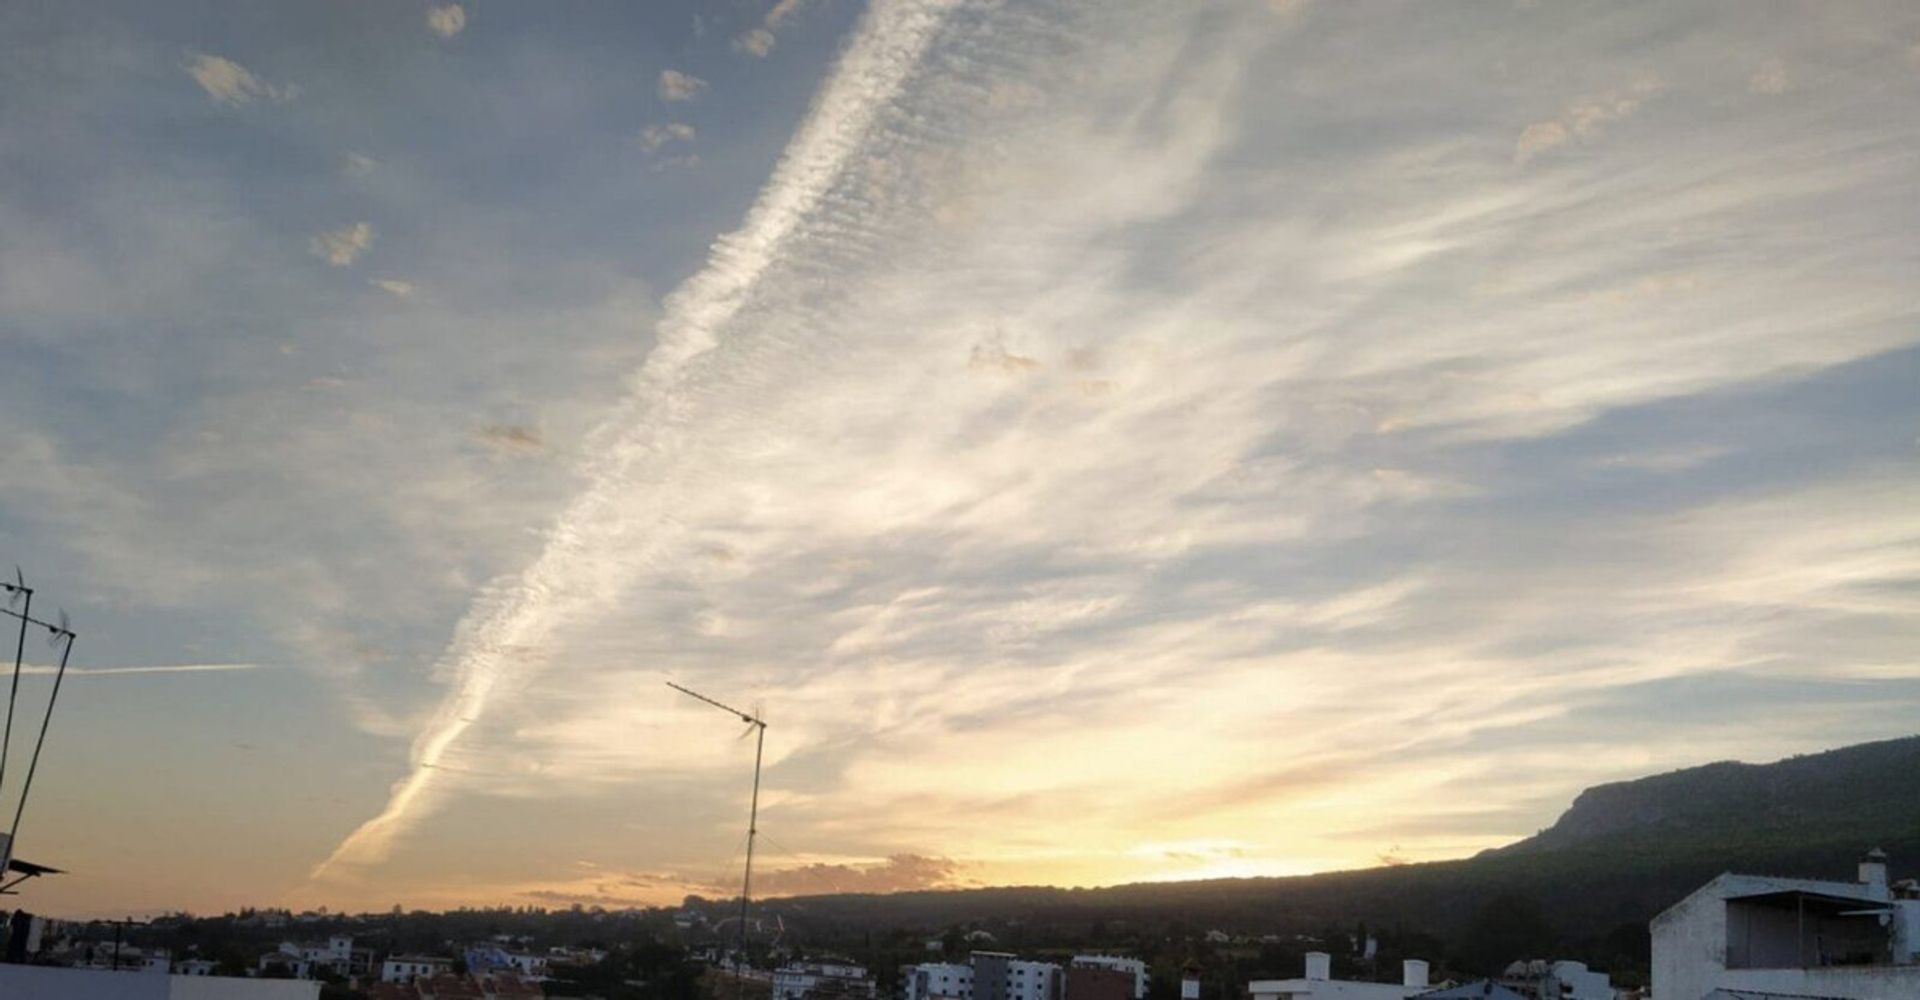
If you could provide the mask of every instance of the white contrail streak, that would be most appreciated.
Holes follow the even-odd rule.
[[[441,662],[453,687],[412,747],[410,772],[394,785],[384,811],[356,828],[311,874],[316,879],[340,864],[373,863],[385,858],[394,842],[428,807],[444,755],[483,712],[501,685],[518,680],[530,669],[527,652],[548,640],[558,624],[611,600],[632,576],[640,554],[620,547],[621,534],[632,527],[632,469],[661,466],[674,441],[669,423],[690,361],[710,350],[770,267],[776,264],[866,139],[880,110],[899,93],[955,0],[881,0],[870,9],[742,225],[715,243],[706,266],[667,298],[654,349],[631,381],[631,392],[615,416],[596,433],[594,451],[602,456],[588,470],[589,485],[552,525],[544,551],[516,581],[489,588],[464,618]]]
[[[266,669],[266,665],[251,663],[220,663],[210,664],[149,665],[95,668],[69,667],[66,671],[67,676],[104,676],[197,673],[220,673]],[[56,666],[40,664],[27,664],[22,666],[22,673],[32,675],[50,675],[59,672]]]

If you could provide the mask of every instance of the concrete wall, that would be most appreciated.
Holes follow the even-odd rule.
[[[970,961],[973,972],[973,1000],[1008,1000],[1007,986],[1008,972],[1011,961],[1010,956],[998,953],[973,952]]]
[[[260,980],[223,977],[192,977],[18,965],[0,965],[0,997],[56,1000],[317,1000],[320,983],[279,980]]]
[[[1723,878],[1715,880],[1660,915],[1652,923],[1652,1000],[1698,1000],[1718,985],[1718,977],[1725,964],[1727,936],[1724,905],[1720,895]]]
[[[1920,966],[1841,966],[1815,969],[1759,969],[1729,970],[1721,974],[1717,985],[1732,989],[1857,1000],[1913,1000],[1920,995]]]

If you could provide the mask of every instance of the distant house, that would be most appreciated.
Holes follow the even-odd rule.
[[[284,944],[281,949],[261,955],[257,964],[257,972],[262,975],[301,980],[309,980],[313,978],[312,963],[301,955],[297,948],[289,952]]]
[[[447,973],[451,968],[451,958],[415,955],[398,955],[389,957],[381,963],[380,981],[388,983],[409,983],[419,979]]]
[[[864,966],[842,961],[788,963],[775,970],[772,977],[772,1000],[873,1000],[876,993],[875,982]]]
[[[1854,882],[1727,874],[1720,875],[1652,920],[1652,1000],[1697,1000],[1766,995],[1819,997],[1825,1000],[1910,1000],[1920,996],[1920,888],[1910,882],[1889,886],[1886,856],[1875,849],[1861,859]]]
[[[1339,980],[1331,979],[1331,956],[1325,952],[1310,952],[1306,956],[1303,978],[1284,980],[1259,980],[1250,982],[1246,988],[1252,1000],[1405,1000],[1430,991],[1428,963],[1420,960],[1403,961],[1402,984]]]

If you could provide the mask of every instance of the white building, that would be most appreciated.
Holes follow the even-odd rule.
[[[1331,956],[1324,952],[1309,952],[1305,958],[1304,976],[1298,979],[1278,980],[1257,980],[1248,983],[1247,991],[1253,1000],[1404,1000],[1430,990],[1428,962],[1410,959],[1403,963],[1402,984],[1339,980],[1331,979]]]
[[[807,1000],[811,998],[856,998],[860,1000],[873,1000],[876,991],[874,981],[865,967],[850,963],[829,961],[789,963],[774,971],[772,982],[772,1000]]]
[[[257,968],[259,972],[264,973],[277,968],[284,969],[289,977],[299,980],[309,980],[313,978],[311,962],[300,955],[298,947],[289,950],[286,944],[279,949],[265,954],[260,957]]]
[[[452,959],[442,957],[411,955],[396,955],[383,960],[380,978],[382,982],[395,983],[408,983],[415,979],[450,972]]]
[[[1010,953],[977,951],[970,954],[969,959],[973,974],[972,1000],[1061,1000],[1064,993],[1064,971],[1058,964],[1020,960]]]
[[[902,993],[904,1000],[1060,1000],[1064,994],[1064,970],[1058,964],[1020,960],[1010,953],[977,951],[970,954],[968,964],[928,963],[906,967],[902,972]]]
[[[924,963],[917,965],[903,967],[901,975],[903,1000],[972,1000],[973,971],[970,965],[955,963]]]
[[[1135,984],[1133,994],[1134,1000],[1145,1000],[1148,987],[1148,975],[1146,963],[1138,959],[1106,955],[1075,955],[1070,962],[1073,967],[1105,968],[1133,975]]]
[[[1885,854],[1870,851],[1859,864],[1857,880],[1849,882],[1722,874],[1652,920],[1652,1000],[1684,1000],[1774,994],[1813,996],[1835,1000],[1910,1000],[1920,996],[1920,890],[1905,882],[1897,891],[1888,884]]]

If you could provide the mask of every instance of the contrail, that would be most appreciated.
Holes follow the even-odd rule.
[[[739,229],[716,240],[706,266],[667,298],[655,346],[635,376],[617,414],[594,433],[596,460],[587,471],[589,485],[551,526],[544,551],[518,579],[488,589],[464,618],[441,661],[453,687],[412,747],[410,772],[393,786],[386,808],[347,836],[310,875],[317,879],[339,864],[373,863],[385,859],[393,843],[429,806],[444,754],[484,712],[497,689],[529,670],[525,651],[548,640],[558,624],[610,600],[631,577],[636,554],[617,545],[631,519],[620,514],[631,506],[632,469],[658,465],[675,443],[669,424],[689,362],[714,348],[722,331],[807,221],[868,135],[880,110],[901,91],[955,0],[880,0],[869,10]]]
[[[147,665],[97,668],[69,667],[66,672],[68,676],[104,676],[191,673],[218,673],[267,669],[267,665],[252,663],[216,663],[208,664]],[[28,664],[21,669],[24,674],[55,674],[57,670],[56,666]]]

